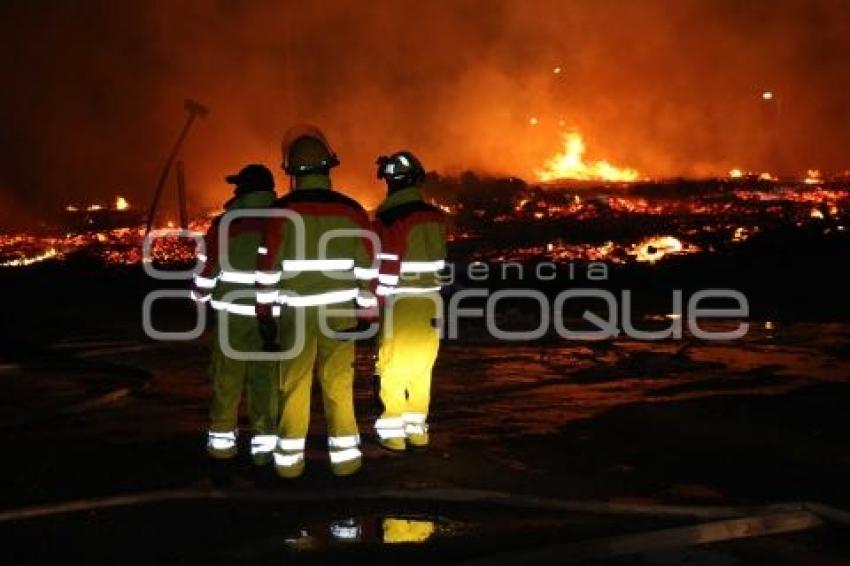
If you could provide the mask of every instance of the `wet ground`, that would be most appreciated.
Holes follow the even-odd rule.
[[[719,509],[759,509],[774,503],[812,501],[850,509],[850,411],[850,325],[839,323],[784,323],[755,321],[747,339],[734,343],[616,341],[591,344],[552,342],[511,346],[478,339],[445,344],[434,376],[433,445],[426,451],[397,455],[380,450],[369,436],[375,409],[370,379],[357,381],[357,408],[366,442],[364,470],[354,478],[335,479],[327,468],[321,414],[313,414],[306,476],[294,482],[279,482],[269,469],[254,469],[245,457],[227,465],[209,463],[203,452],[207,397],[206,342],[158,343],[143,338],[133,311],[107,301],[60,309],[39,340],[28,330],[15,335],[6,320],[0,370],[0,436],[4,453],[0,482],[0,553],[7,563],[42,563],[55,560],[164,563],[281,563],[465,561],[520,550],[690,525],[726,517]],[[814,530],[692,547],[645,551],[614,559],[618,563],[843,563],[850,557],[845,528],[830,522]],[[605,502],[626,506],[624,511],[543,505],[540,501]],[[713,510],[711,516],[685,512],[655,514],[638,510],[663,504]],[[82,500],[78,508],[55,509],[34,507]],[[142,499],[115,503],[102,499],[118,495]],[[14,514],[21,509],[41,511],[25,519]]]

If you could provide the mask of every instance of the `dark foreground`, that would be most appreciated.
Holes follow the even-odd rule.
[[[307,474],[295,483],[278,481],[269,469],[254,469],[245,457],[226,465],[209,463],[203,450],[207,396],[205,343],[155,343],[141,337],[136,311],[115,298],[59,309],[41,334],[28,327],[22,306],[19,334],[8,318],[4,323],[0,384],[3,407],[0,428],[4,457],[0,480],[0,555],[5,563],[93,562],[98,563],[418,563],[479,561],[489,564],[593,560],[618,563],[746,564],[845,563],[850,557],[843,517],[799,504],[806,501],[850,510],[850,412],[850,326],[839,322],[754,324],[748,339],[732,344],[613,342],[592,345],[558,342],[513,346],[482,341],[445,344],[436,372],[432,448],[400,456],[383,452],[368,438],[375,409],[369,379],[357,383],[358,412],[366,441],[364,470],[345,481],[332,477],[325,462],[322,417],[314,413]]]

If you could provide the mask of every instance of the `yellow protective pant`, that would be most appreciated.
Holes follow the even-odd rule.
[[[279,435],[284,446],[287,440],[298,442],[306,438],[310,420],[310,405],[314,368],[316,367],[321,388],[329,440],[342,438],[341,443],[354,443],[358,432],[353,403],[353,391],[355,344],[352,339],[340,339],[322,332],[319,325],[320,307],[283,307],[281,315],[281,345],[284,352],[290,350],[300,341],[299,336],[303,336],[303,346],[294,358],[282,361],[280,367],[281,415],[279,429]],[[339,318],[324,317],[331,331],[352,330],[355,320],[349,317]],[[296,308],[303,313],[303,324],[299,323]]]
[[[399,420],[418,423],[426,422],[429,408],[432,370],[438,354],[439,338],[437,320],[441,304],[439,295],[435,293],[426,295],[399,295],[392,298],[385,308],[381,326],[380,343],[376,368],[380,381],[380,397],[383,407],[380,422],[391,423]]]
[[[246,389],[247,395],[246,403],[251,426],[255,435],[264,435],[275,434],[279,414],[278,407],[279,400],[276,362],[254,362],[234,360],[225,356],[217,346],[213,349],[210,370],[212,385],[212,398],[210,408],[210,432],[231,432],[237,430],[238,412],[243,390]]]

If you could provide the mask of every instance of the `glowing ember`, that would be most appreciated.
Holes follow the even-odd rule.
[[[64,209],[68,212],[76,212],[80,209],[79,208],[73,205],[67,205]]]
[[[121,211],[129,209],[130,205],[128,201],[122,196],[117,196],[115,204],[115,209]]]
[[[562,179],[587,180],[598,180],[620,182],[631,182],[639,179],[639,174],[635,169],[619,168],[606,161],[597,161],[585,163],[583,158],[586,148],[581,135],[577,132],[571,132],[564,135],[564,151],[548,160],[544,168],[534,171],[540,181],[550,181]]]
[[[814,184],[818,184],[822,183],[821,172],[816,169],[809,169],[806,174],[804,181],[807,184],[813,185]]]
[[[56,257],[60,254],[56,249],[51,247],[42,253],[28,257],[23,257],[7,261],[0,263],[0,267],[19,267],[31,265],[37,263]]]
[[[629,254],[635,256],[636,261],[654,263],[669,254],[675,254],[683,252],[684,248],[682,243],[679,239],[672,236],[662,236],[649,238],[637,244]]]
[[[88,206],[86,210],[89,211],[99,211],[103,209],[103,206],[98,204],[93,204]]]

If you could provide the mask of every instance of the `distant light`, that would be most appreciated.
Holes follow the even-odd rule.
[[[529,120],[529,125],[534,126],[538,125],[539,121],[537,117],[531,117]]]
[[[764,91],[762,94],[762,99],[766,101],[772,100],[774,97],[774,93],[771,91]]]
[[[127,210],[130,206],[128,201],[122,196],[117,196],[115,204],[115,209],[120,211]]]
[[[743,170],[736,168],[729,171],[729,177],[732,178],[740,178],[744,176]]]
[[[560,74],[562,70],[560,66],[556,66],[555,68],[554,66],[553,73],[556,74]]]

